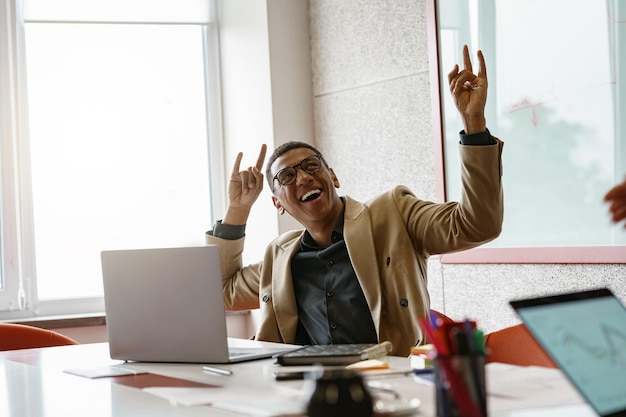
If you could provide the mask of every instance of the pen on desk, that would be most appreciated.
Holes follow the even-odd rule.
[[[422,368],[406,370],[394,371],[380,371],[382,372],[374,371],[367,371],[361,373],[364,378],[382,378],[393,377],[414,375],[429,374],[433,373],[434,371],[432,367]]]
[[[217,374],[222,375],[229,376],[233,374],[233,372],[232,371],[227,369],[210,366],[203,366],[203,371]]]
[[[423,368],[416,368],[412,370],[412,373],[415,375],[419,375],[430,374],[434,373],[434,368],[432,367],[427,367]]]

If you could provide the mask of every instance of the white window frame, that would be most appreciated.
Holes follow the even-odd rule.
[[[0,271],[4,285],[0,292],[0,321],[17,320],[26,318],[102,314],[104,310],[103,297],[39,301],[36,297],[36,281],[30,167],[28,143],[28,112],[24,40],[24,20],[44,22],[120,23],[199,24],[203,26],[206,95],[207,99],[207,128],[209,155],[212,218],[219,218],[225,205],[224,147],[222,128],[219,44],[215,0],[33,0],[0,0],[0,166],[1,170],[0,225]],[[33,4],[46,13],[26,17]],[[116,10],[123,10],[125,15],[106,13],[118,6]]]

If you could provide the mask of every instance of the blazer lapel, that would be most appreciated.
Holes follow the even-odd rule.
[[[377,333],[380,334],[379,329],[381,313],[381,288],[376,251],[374,244],[374,237],[371,228],[370,217],[365,205],[346,196],[346,204],[344,218],[344,237],[350,258],[354,269],[372,313],[372,316]]]
[[[292,343],[295,339],[298,320],[298,313],[293,283],[291,268],[291,259],[298,250],[300,245],[301,235],[299,237],[283,244],[278,250],[286,252],[274,258],[278,261],[273,265],[272,278],[272,293],[274,298],[273,305],[275,310],[277,323],[282,339],[287,343]]]

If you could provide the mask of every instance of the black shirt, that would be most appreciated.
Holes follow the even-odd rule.
[[[343,236],[343,211],[331,235],[331,245],[321,249],[315,242],[309,233],[305,231],[299,252],[292,258],[291,267],[299,317],[299,322],[294,344],[376,343],[377,336],[370,310],[352,265]]]

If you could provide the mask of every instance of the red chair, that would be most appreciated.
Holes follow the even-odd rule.
[[[438,324],[444,324],[448,323],[450,324],[454,323],[454,320],[443,313],[440,312],[436,310],[431,309],[430,311],[437,316],[437,319],[441,322]]]
[[[73,339],[54,331],[44,329],[32,326],[19,324],[7,323],[0,323],[0,351],[58,346],[71,345],[80,344]]]
[[[485,340],[485,344],[488,351],[487,362],[498,362],[524,366],[539,366],[553,368],[559,368],[541,346],[537,343],[524,324],[519,324],[487,334]]]
[[[430,310],[431,316],[430,318],[434,320],[433,315],[436,317],[437,323],[432,324],[438,327],[447,324],[453,324],[454,320],[446,315],[445,314],[433,309]],[[431,343],[427,336],[425,336],[425,343],[429,344],[430,343]]]

